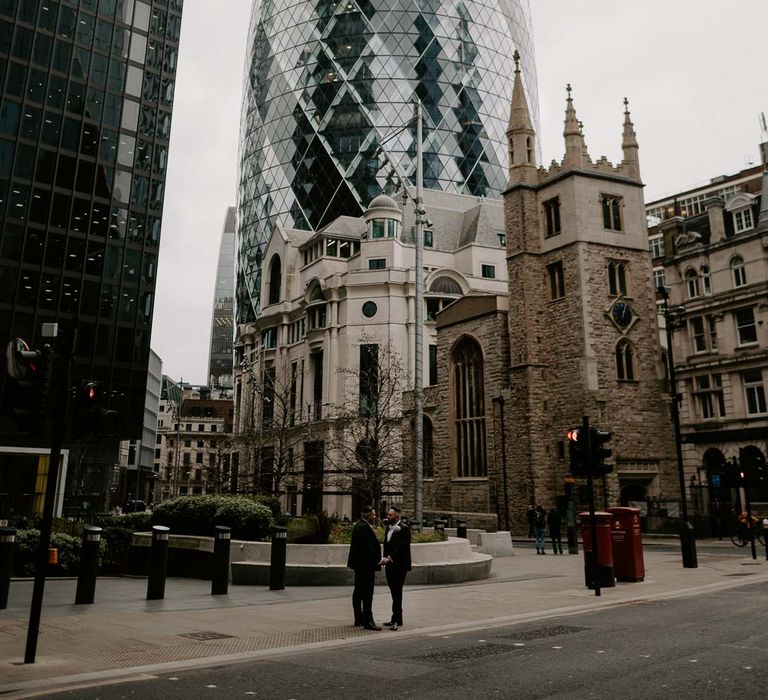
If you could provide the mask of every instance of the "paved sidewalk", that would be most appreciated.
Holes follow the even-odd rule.
[[[643,583],[619,584],[597,597],[584,587],[583,556],[537,556],[532,549],[516,546],[515,556],[494,560],[491,579],[448,586],[405,586],[405,627],[397,632],[368,632],[352,626],[351,587],[300,587],[274,592],[262,587],[230,586],[228,596],[210,596],[210,582],[185,579],[168,579],[164,601],[146,601],[146,579],[98,579],[95,605],[74,606],[75,580],[51,580],[47,582],[36,664],[24,665],[23,660],[32,581],[12,581],[8,611],[0,611],[0,692],[14,699],[81,683],[252,659],[303,647],[344,645],[352,638],[388,644],[406,635],[451,633],[580,612],[629,602],[686,596],[768,580],[768,564],[763,555],[753,562],[748,549],[736,551],[730,543],[709,543],[705,554],[700,549],[698,569],[683,569],[678,543],[671,541],[668,549],[657,542],[645,548],[646,579]],[[374,613],[379,621],[388,620],[390,599],[387,587],[376,587]]]

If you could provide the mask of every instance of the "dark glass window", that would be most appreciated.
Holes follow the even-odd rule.
[[[55,42],[51,69],[68,75],[72,57],[72,45],[61,40],[57,39]]]
[[[4,101],[0,107],[0,133],[6,134],[15,137],[19,127],[21,108],[19,104],[11,101]]]

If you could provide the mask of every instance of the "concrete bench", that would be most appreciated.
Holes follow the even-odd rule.
[[[482,530],[472,529],[467,529],[467,537],[470,543],[475,549],[475,551],[493,556],[494,558],[501,557],[514,556],[514,551],[511,536],[508,531],[487,532]],[[445,533],[451,537],[456,537],[456,528],[446,528]]]
[[[473,552],[468,540],[449,538],[446,542],[413,544],[411,548],[413,567],[407,578],[407,584],[444,584],[483,579],[490,576],[492,555]],[[286,586],[315,585],[352,585],[355,573],[346,567],[349,545],[295,545],[289,544],[286,549]],[[249,543],[240,543],[237,561],[233,558],[231,566],[233,585],[269,585],[269,543]],[[386,583],[384,573],[378,572],[375,583],[382,585]]]

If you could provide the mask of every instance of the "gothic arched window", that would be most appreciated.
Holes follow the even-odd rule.
[[[281,281],[282,277],[281,266],[281,259],[276,253],[272,258],[270,264],[268,302],[269,305],[279,303],[281,295]]]
[[[484,372],[482,351],[477,341],[465,336],[455,347],[452,353],[452,394],[454,433],[454,460],[457,477],[487,477],[485,421],[484,390]]]
[[[616,364],[616,369],[617,379],[627,381],[631,381],[635,379],[634,357],[634,352],[631,344],[627,339],[622,339],[617,343],[615,352]]]

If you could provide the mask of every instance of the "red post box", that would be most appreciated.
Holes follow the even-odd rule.
[[[598,581],[600,588],[615,587],[613,552],[611,537],[611,530],[612,514],[598,511],[595,515],[597,539],[597,560],[596,565]],[[590,588],[589,564],[592,554],[592,539],[590,515],[587,511],[580,513],[581,534],[584,547],[585,585]]]
[[[611,536],[615,574],[618,581],[635,582],[644,581],[644,565],[641,530],[640,509],[627,507],[617,507],[607,509],[612,516],[611,529]]]

